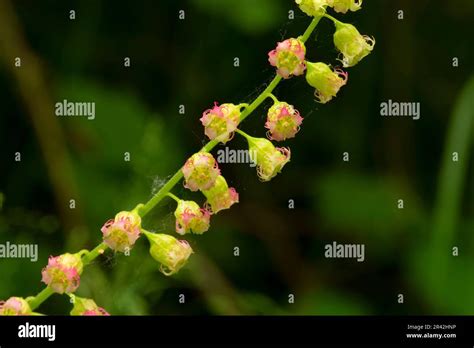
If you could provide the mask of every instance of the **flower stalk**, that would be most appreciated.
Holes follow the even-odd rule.
[[[204,168],[204,173],[201,161],[184,164],[145,204],[139,204],[131,211],[121,212],[103,226],[104,240],[92,250],[83,250],[75,254],[81,264],[79,276],[83,269],[108,249],[123,252],[133,245],[142,232],[150,242],[150,255],[161,264],[160,269],[165,275],[172,275],[185,265],[193,251],[187,242],[165,234],[157,234],[144,230],[141,225],[141,220],[158,204],[167,196],[183,206],[182,210],[176,209],[178,233],[183,234],[195,228],[195,233],[201,233],[207,230],[202,224],[208,222],[208,211],[200,208],[195,202],[181,200],[170,191],[186,176],[186,187],[194,191],[200,190],[208,200],[206,204],[210,205],[215,214],[220,210],[229,208],[232,204],[238,202],[238,195],[234,188],[229,188],[217,167]],[[263,181],[267,181],[274,177],[289,160],[289,148],[275,148],[271,142],[264,138],[253,138],[235,127],[250,116],[268,97],[286,107],[283,116],[288,116],[288,109],[295,124],[281,129],[272,124],[283,115],[278,114],[270,120],[269,127],[274,128],[281,133],[283,129],[286,133],[278,137],[283,140],[294,136],[301,121],[298,113],[291,110],[289,104],[280,101],[272,94],[274,90],[283,79],[302,74],[306,67],[304,58],[305,48],[304,44],[308,40],[323,16],[333,20],[337,24],[342,23],[325,13],[325,7],[321,13],[317,13],[303,34],[295,39],[290,39],[270,55],[272,65],[278,65],[279,71],[265,89],[251,103],[225,104],[229,111],[215,108],[205,113],[203,123],[208,129],[207,135],[212,139],[193,156],[209,153],[218,143],[229,141],[234,130],[248,140],[250,147],[254,147],[257,152],[258,174]],[[35,296],[26,299],[32,313],[55,292],[49,284]],[[77,312],[107,313],[90,299],[82,299],[84,305]],[[224,131],[216,132],[222,128],[219,117],[227,117],[226,122],[232,121]],[[274,56],[282,51],[282,56]],[[62,291],[71,296],[68,291]],[[302,1],[296,1],[299,5]]]

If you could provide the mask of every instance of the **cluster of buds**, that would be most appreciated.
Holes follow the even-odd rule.
[[[25,299],[18,297],[11,297],[5,301],[0,301],[0,316],[21,316],[32,315],[33,313],[28,303]]]
[[[67,293],[73,293],[79,287],[81,274],[83,269],[83,264],[80,255],[76,254],[65,253],[65,254],[58,256],[49,258],[47,266],[42,271],[42,281],[55,292],[60,294]]]
[[[360,10],[362,5],[362,0],[295,0],[302,11],[311,16],[316,16],[320,17],[325,16],[329,18],[334,22],[336,29],[334,35],[334,44],[341,54],[341,59],[339,59],[344,67],[351,67],[357,64],[373,50],[375,43],[374,39],[360,34],[359,32],[353,25],[341,22],[325,13],[327,7],[332,7],[336,12],[343,13]],[[332,68],[328,65],[323,63],[314,63],[306,61],[305,63],[307,68],[306,77],[307,83],[316,89],[315,94],[319,103],[326,103],[336,96],[341,87],[347,83],[348,73],[338,68]]]
[[[207,199],[208,206],[210,206],[213,214],[214,214],[221,210],[229,208],[233,204],[238,202],[238,194],[234,188],[229,188],[226,181],[223,176],[220,175],[220,170],[218,169],[217,162],[210,153],[199,152],[190,157],[186,162],[182,169],[185,179],[185,187],[186,187],[192,190],[197,189],[201,190]]]
[[[179,240],[170,235],[162,234],[157,234],[148,232],[144,232],[150,243],[150,253],[153,258],[160,263],[160,271],[167,276],[174,274],[180,270],[186,263],[193,251],[188,242],[184,240]]]
[[[115,219],[111,219],[106,222],[101,229],[102,230],[104,243],[113,250],[119,252],[125,252],[131,249],[140,235],[141,225],[141,217],[134,211],[123,211],[116,214]]]
[[[276,49],[272,50],[268,55],[270,64],[277,68],[277,74],[286,79],[287,79],[293,76],[298,76],[303,74],[305,69],[305,60],[306,48],[304,44],[300,39],[291,38],[278,43]]]
[[[196,202],[192,201],[179,200],[177,207],[174,214],[176,219],[176,233],[183,235],[186,233],[191,232],[197,234],[202,234],[208,230],[210,225],[210,212],[206,209],[200,207]]]
[[[109,316],[110,314],[104,309],[96,304],[92,299],[88,299],[75,296],[73,298],[73,304],[74,302],[73,308],[70,313],[70,315],[75,316]]]
[[[299,130],[303,119],[295,108],[291,105],[285,102],[276,101],[269,109],[267,115],[267,120],[265,126],[268,130],[267,135],[270,140],[282,141],[294,137]]]
[[[215,139],[224,144],[231,139],[240,121],[240,107],[229,103],[219,106],[216,102],[215,105],[212,109],[205,110],[202,117],[200,120],[205,128],[205,133],[211,141]]]

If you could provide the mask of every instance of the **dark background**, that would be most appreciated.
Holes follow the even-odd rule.
[[[297,107],[305,119],[298,137],[283,144],[292,148],[292,158],[281,174],[268,183],[260,183],[254,169],[245,164],[221,164],[222,173],[240,194],[240,204],[213,217],[210,230],[202,236],[185,236],[195,251],[188,264],[178,275],[165,278],[149,255],[146,241],[141,237],[130,257],[108,253],[85,270],[77,295],[91,298],[114,314],[474,314],[473,238],[474,222],[472,147],[474,84],[462,91],[472,76],[474,54],[471,30],[474,13],[474,2],[467,0],[373,1],[366,1],[361,12],[333,15],[377,39],[374,51],[358,65],[349,69],[349,82],[330,104],[315,103],[312,90],[301,76],[281,83],[274,94]],[[266,55],[281,39],[301,35],[311,20],[289,0],[94,1],[14,1],[13,10],[2,0],[0,20],[0,155],[0,243],[38,243],[39,261],[0,259],[0,298],[34,295],[42,289],[40,272],[50,255],[94,247],[101,239],[100,226],[117,212],[147,200],[206,140],[198,117],[215,102],[251,102],[275,75]],[[332,23],[324,18],[307,44],[307,59],[337,65]],[[143,222],[147,229],[174,235],[173,201],[165,199]],[[96,102],[96,119],[54,117],[54,103],[64,100]],[[387,100],[421,102],[421,119],[380,117],[380,103]],[[365,261],[324,258],[324,246],[331,242],[365,244]],[[266,111],[271,104],[268,100],[241,127],[251,135],[263,136]],[[45,314],[66,314],[70,309],[67,297],[55,295],[38,309]],[[201,203],[204,199],[178,185],[172,192]],[[238,136],[228,146],[238,149],[246,148],[246,143]],[[459,163],[451,162],[451,150],[461,153]],[[22,69],[12,66],[17,55],[22,57]],[[178,294],[186,294],[186,304],[178,304]],[[445,142],[449,127],[453,129],[450,145]],[[345,150],[350,153],[350,162],[341,161]],[[123,67],[124,57],[131,58],[131,67]],[[185,20],[178,20],[178,10],[185,10]],[[21,152],[21,162],[14,162],[14,152]],[[69,209],[69,199],[76,199],[76,209]],[[397,199],[404,199],[404,209],[397,209]],[[452,246],[459,247],[459,256],[452,257]],[[288,294],[295,294],[295,304],[288,304]],[[69,20],[70,9],[76,10],[76,20]],[[295,10],[295,20],[287,19],[289,10]],[[459,57],[459,67],[452,67],[453,57]],[[124,152],[131,153],[131,162],[124,161]],[[240,257],[233,256],[234,247],[240,247]],[[185,106],[185,115],[177,113],[180,104]],[[404,10],[404,19],[399,21],[397,10]],[[234,57],[240,57],[240,67],[234,67]],[[288,209],[289,200],[294,199],[295,209]],[[404,304],[398,303],[398,294],[404,294]],[[447,175],[438,176],[444,166]]]

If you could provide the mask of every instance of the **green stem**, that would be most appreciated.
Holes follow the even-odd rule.
[[[304,33],[300,38],[301,41],[306,42],[309,38],[314,30],[318,24],[322,17],[323,16],[316,16],[312,21]]]
[[[271,93],[269,93],[268,97],[269,97],[275,102],[273,103],[277,103],[280,101],[275,97],[277,96],[275,96]]]
[[[178,203],[180,202],[180,199],[176,196],[170,192],[168,192],[167,195],[173,199]]]
[[[98,245],[92,250],[83,257],[82,260],[83,266],[85,266],[87,265],[96,258],[100,255],[104,253],[108,248],[108,246],[103,242]]]
[[[241,135],[247,139],[251,138],[250,137],[250,136],[241,130],[240,129],[236,129],[236,133],[240,134]]]
[[[144,204],[139,204],[135,209],[142,218],[149,213],[166,195],[170,196],[170,190],[184,177],[181,168],[180,168],[169,180],[149,201]],[[239,105],[245,106],[245,110],[241,113],[240,122],[241,122],[251,114],[266,98],[271,97],[273,91],[282,79],[282,76],[276,75],[272,81],[260,95],[249,105],[244,103]],[[54,293],[48,286],[29,301],[30,307],[33,311]],[[85,255],[82,259],[84,267],[92,261],[106,250],[108,247],[105,243],[101,243]],[[316,27],[322,17],[315,17],[310,24],[304,33],[300,38],[301,41],[306,42]],[[211,140],[201,148],[200,152],[210,152],[219,142],[215,140]],[[240,134],[248,137],[248,135],[239,130],[235,130]],[[150,232],[142,230],[146,236]]]
[[[28,300],[31,310],[33,311],[38,307],[55,292],[49,287],[45,287],[43,290],[34,297],[33,298]]]
[[[327,14],[323,14],[325,15],[323,16],[333,21],[335,23],[333,24],[338,24],[338,23],[342,24],[343,23],[332,16]]]

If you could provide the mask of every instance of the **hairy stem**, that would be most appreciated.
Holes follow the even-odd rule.
[[[171,189],[183,178],[181,167],[168,181],[149,201],[144,204],[140,204],[135,208],[138,214],[143,217],[149,213],[161,200],[167,196],[170,196]],[[239,105],[246,107],[242,113],[241,112],[240,122],[247,118],[266,98],[271,97],[273,91],[282,79],[282,76],[276,75],[270,83],[260,95],[249,105],[244,103]],[[31,310],[34,310],[38,307],[50,296],[54,293],[48,286],[29,301]],[[106,244],[102,242],[91,251],[86,254],[82,259],[84,266],[88,265],[108,248]],[[306,42],[318,24],[322,17],[315,17],[310,24],[304,33],[300,38],[301,41]],[[211,140],[201,148],[200,152],[210,152],[219,142],[215,140]],[[142,230],[145,234],[150,233]]]

